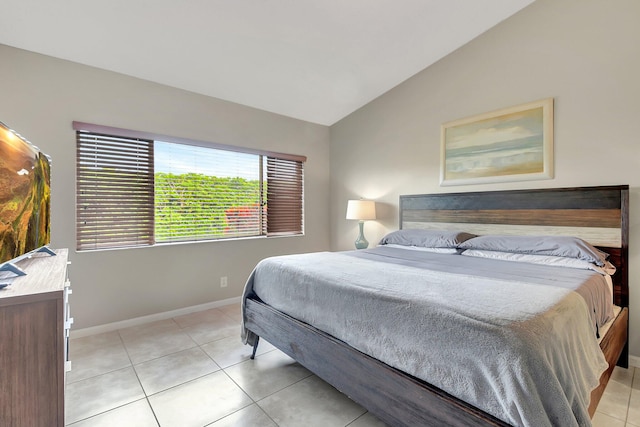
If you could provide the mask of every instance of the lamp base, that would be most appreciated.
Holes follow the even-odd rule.
[[[368,248],[369,244],[369,243],[364,236],[363,229],[364,221],[360,220],[362,221],[359,221],[359,235],[357,239],[355,241],[355,245],[356,249],[364,249]]]

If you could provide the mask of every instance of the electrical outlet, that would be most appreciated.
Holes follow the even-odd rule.
[[[228,283],[228,279],[227,276],[222,276],[220,279],[220,287],[222,288],[227,287]]]

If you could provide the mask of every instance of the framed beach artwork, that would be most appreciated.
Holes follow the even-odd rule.
[[[441,129],[441,169],[440,182],[441,186],[528,180],[549,179],[553,178],[553,98],[546,99],[450,122],[444,123]]]

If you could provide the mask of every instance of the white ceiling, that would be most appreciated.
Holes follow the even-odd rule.
[[[461,46],[535,0],[103,0],[1,0],[0,43],[148,80],[319,124],[330,125],[344,117]]]

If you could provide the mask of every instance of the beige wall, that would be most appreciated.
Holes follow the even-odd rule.
[[[640,56],[640,28],[636,19],[640,14],[640,3],[636,0],[594,0],[576,1],[538,0],[527,8],[331,127],[331,245],[333,250],[351,249],[357,233],[357,224],[344,219],[347,199],[357,197],[373,198],[378,201],[380,221],[365,224],[365,235],[374,243],[387,231],[398,228],[397,206],[399,195],[459,191],[624,184],[631,186],[630,254],[631,310],[630,350],[633,355],[640,356]],[[444,122],[547,97],[555,97],[555,179],[549,180],[449,187],[439,187],[440,124]]]
[[[328,128],[125,76],[0,45],[0,119],[52,156],[52,248],[69,247],[72,264],[70,271],[73,286],[72,313],[76,321],[74,328],[84,328],[239,296],[246,279],[258,260],[271,255],[328,249],[329,134]],[[299,237],[227,241],[81,253],[75,253],[75,135],[71,124],[73,120],[207,141],[303,155],[308,157],[305,172],[305,236]],[[220,276],[228,276],[228,288],[220,289]]]

